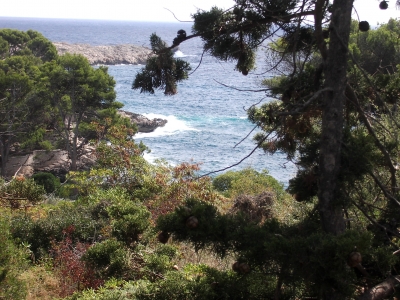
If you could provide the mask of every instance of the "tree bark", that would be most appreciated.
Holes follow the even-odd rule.
[[[6,173],[6,169],[9,156],[10,149],[11,143],[10,141],[11,137],[9,136],[4,136],[0,137],[0,145],[1,165],[0,177],[5,177]]]
[[[331,18],[330,31],[330,38],[328,54],[324,64],[325,88],[331,88],[333,92],[326,92],[324,96],[322,119],[322,125],[320,153],[320,165],[318,197],[319,201],[319,211],[323,228],[327,233],[338,235],[345,231],[345,223],[341,205],[338,195],[338,177],[340,169],[341,146],[344,121],[343,113],[344,109],[347,67],[348,43],[350,31],[351,19],[351,15],[353,0],[335,0],[333,3],[333,10]]]
[[[358,300],[377,300],[384,299],[388,297],[394,293],[395,289],[396,286],[399,285],[400,281],[400,277],[399,275],[397,276],[389,277],[388,279],[372,288],[366,291],[363,295],[358,298]]]
[[[347,69],[348,49],[348,43],[350,32],[352,6],[354,0],[335,0],[333,3],[333,9],[329,28],[330,34],[330,38],[328,50],[324,63],[324,68],[325,88],[329,88],[333,91],[325,92],[323,100],[319,166],[318,199],[318,209],[320,216],[323,230],[327,233],[337,235],[344,233],[346,226],[343,213],[338,181],[341,163],[341,149],[344,121],[344,110]],[[331,290],[325,290],[323,294],[323,300],[335,300],[344,299],[344,296],[339,289],[333,288],[336,285],[342,285],[338,282],[333,285]],[[324,57],[324,52],[320,54]]]

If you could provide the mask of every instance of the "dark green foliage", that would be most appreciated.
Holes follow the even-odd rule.
[[[186,240],[192,243],[197,250],[212,245],[214,251],[223,257],[229,249],[231,249],[227,239],[230,232],[240,225],[240,222],[245,223],[244,219],[231,220],[230,216],[220,216],[215,207],[211,205],[197,201],[194,199],[188,199],[184,207],[178,207],[173,214],[161,216],[157,220],[157,228],[160,230],[171,233],[173,232],[175,239],[180,241]],[[198,219],[198,226],[195,228],[190,228],[187,224],[187,220],[193,216]]]
[[[287,52],[302,51],[310,51],[315,45],[315,35],[313,27],[300,27],[299,29],[297,25],[295,25],[285,27],[285,34],[282,38],[283,43],[285,47]]]
[[[382,73],[387,73],[391,74],[395,72],[400,61],[399,51],[397,50],[398,44],[398,33],[399,35],[398,20],[390,19],[387,24],[382,24],[379,28],[363,33],[358,32],[354,30],[350,38],[352,48],[357,47],[353,52],[358,62],[362,68],[370,74],[374,74],[375,72]],[[354,21],[353,28],[356,24],[356,21]]]
[[[87,250],[85,254],[83,255],[82,260],[89,264],[93,268],[98,272],[101,278],[107,278],[111,277],[120,278],[124,276],[128,269],[128,254],[126,249],[123,243],[117,241],[112,239],[108,239],[108,240],[95,244]]]
[[[151,57],[147,60],[146,67],[141,70],[137,75],[132,85],[132,89],[140,89],[141,92],[147,92],[153,94],[156,89],[164,89],[164,95],[173,95],[177,93],[176,87],[176,83],[188,78],[188,73],[191,69],[190,65],[186,61],[179,59],[173,57],[173,53],[161,39],[156,34],[152,34],[150,40],[152,49],[156,56]]]
[[[111,224],[112,229],[112,233],[118,240],[123,242],[129,246],[133,246],[135,242],[139,241],[139,235],[143,233],[149,226],[150,216],[150,212],[140,203],[129,201],[120,203],[116,203],[107,208],[108,213],[112,219]]]
[[[102,66],[96,69],[92,67],[87,59],[81,55],[73,55],[68,53],[55,60],[43,64],[40,69],[40,97],[51,103],[52,109],[50,110],[52,121],[52,126],[54,129],[64,141],[65,149],[68,153],[71,159],[71,163],[70,170],[77,170],[77,160],[83,154],[79,151],[84,145],[89,143],[89,138],[94,138],[96,133],[89,130],[87,124],[94,122],[100,122],[100,117],[106,119],[101,121],[107,123],[108,118],[112,119],[116,117],[117,109],[121,107],[121,103],[115,101],[116,94],[114,90],[115,82],[113,78],[109,75],[107,67]]]
[[[40,149],[42,149],[48,151],[53,150],[54,148],[50,141],[46,140],[46,129],[40,127],[35,130],[36,131],[30,132],[27,136],[26,134],[24,141],[21,143],[20,148],[29,151]]]
[[[306,296],[313,294],[318,294],[331,287],[339,286],[342,291],[350,295],[354,292],[349,285],[343,283],[343,277],[355,283],[358,281],[352,269],[346,270],[342,268],[355,245],[362,255],[376,255],[370,247],[372,241],[370,234],[361,234],[356,231],[349,231],[340,236],[327,235],[319,229],[319,220],[313,216],[293,225],[289,226],[279,223],[273,219],[267,220],[261,225],[249,222],[240,215],[231,216],[218,213],[211,205],[192,200],[188,200],[184,207],[177,208],[173,214],[160,217],[157,223],[158,229],[172,233],[175,240],[185,240],[191,242],[196,249],[210,249],[223,256],[228,252],[237,255],[240,262],[246,262],[251,268],[251,274],[257,274],[260,280],[272,286],[276,285],[276,277],[270,277],[266,275],[276,272],[287,288],[282,294],[291,299],[296,295]],[[194,229],[187,228],[185,224],[188,215],[195,215],[199,221],[198,227]],[[387,261],[386,270],[390,269],[388,258],[384,257],[380,261]],[[253,291],[252,298],[257,299],[257,291]],[[271,290],[269,296],[263,295],[267,300],[272,294]]]
[[[56,47],[53,44],[50,40],[46,39],[43,35],[38,32],[30,30],[28,30],[27,33],[29,35],[30,39],[26,46],[30,49],[32,53],[35,57],[39,57],[44,62],[50,61],[57,58],[58,56]]]
[[[35,182],[37,184],[43,186],[47,194],[48,193],[52,193],[60,188],[60,179],[53,175],[53,174],[45,172],[41,172],[33,175],[32,178]]]
[[[2,29],[0,32],[0,39],[7,42],[8,47],[4,46],[0,53],[1,54],[2,52],[4,56],[21,55],[28,55],[30,54],[41,59],[43,61],[49,61],[55,59],[57,56],[57,51],[54,45],[40,33],[32,30],[28,30],[27,32],[24,32],[12,29]],[[8,53],[4,51],[8,49]]]
[[[47,102],[43,99],[37,97],[37,89],[39,89],[38,79],[40,74],[39,66],[44,62],[57,58],[57,53],[53,44],[39,33],[34,31],[22,32],[17,30],[3,29],[0,32],[0,63],[0,98],[2,102],[0,117],[2,121],[0,125],[0,154],[2,158],[1,165],[1,175],[4,176],[7,162],[11,147],[15,142],[19,142],[24,147],[29,146],[28,138],[31,143],[42,142],[29,136],[32,132],[38,132],[48,120]],[[41,148],[49,145],[43,144]]]
[[[107,224],[106,219],[93,220],[92,215],[92,207],[75,207],[67,203],[64,205],[60,204],[60,207],[55,207],[49,211],[47,216],[36,220],[22,213],[14,216],[12,219],[12,234],[14,238],[31,245],[31,249],[37,259],[50,250],[52,241],[61,241],[65,235],[63,231],[73,225],[74,230],[71,234],[72,241],[91,242],[96,241],[99,237],[102,228]]]

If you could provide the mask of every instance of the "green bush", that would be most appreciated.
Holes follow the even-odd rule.
[[[102,278],[107,277],[114,277],[119,278],[123,277],[124,273],[128,268],[128,257],[127,250],[121,242],[111,239],[95,244],[87,250],[85,254],[83,255],[82,260],[89,264],[93,269],[97,271]]]
[[[26,288],[24,283],[17,278],[22,268],[26,262],[25,257],[28,253],[25,253],[14,245],[10,231],[8,220],[1,216],[0,219],[0,299],[12,299],[16,300],[21,299],[25,299],[26,295]]]
[[[93,206],[76,206],[72,203],[65,202],[53,207],[46,216],[39,219],[32,219],[30,216],[23,213],[17,214],[12,218],[12,236],[22,242],[29,243],[37,259],[50,250],[52,241],[61,241],[65,235],[63,230],[73,225],[74,229],[71,238],[75,241],[88,242],[92,242],[98,239],[103,227],[107,225],[109,221],[103,218],[93,219]]]
[[[47,150],[48,151],[54,149],[53,146],[50,141],[46,140],[45,141],[46,135],[46,130],[43,128],[38,128],[38,129],[31,133],[25,139],[21,146],[22,149],[30,150],[39,149]]]
[[[51,193],[59,189],[60,187],[60,181],[57,177],[50,173],[45,172],[41,172],[33,175],[32,178],[35,182],[37,184],[43,186],[46,192],[47,193]]]
[[[139,235],[143,233],[150,225],[150,213],[145,206],[138,202],[126,201],[124,202],[116,203],[107,208],[109,214],[112,219],[111,224],[112,229],[112,233],[119,241],[123,241],[126,245],[130,246],[139,239]]]
[[[240,195],[257,195],[267,190],[274,192],[279,200],[286,195],[282,184],[280,183],[265,171],[259,172],[250,168],[246,168],[239,171],[229,171],[214,178],[213,181],[213,187],[220,192],[226,197],[236,197]]]
[[[19,207],[20,200],[25,199],[29,202],[35,204],[44,200],[44,196],[45,192],[43,186],[36,184],[33,179],[27,179],[23,177],[17,177],[8,182],[6,182],[3,180],[0,181],[0,197],[4,197],[6,199],[10,199],[11,206],[15,207]]]

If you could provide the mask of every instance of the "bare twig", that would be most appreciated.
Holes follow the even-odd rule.
[[[235,87],[230,86],[220,82],[215,79],[213,79],[214,81],[223,86],[230,88],[234,90],[245,92],[264,92],[272,90],[270,89],[261,89],[257,90],[249,89],[239,89]]]
[[[240,164],[245,160],[251,156],[261,145],[269,136],[269,134],[268,134],[260,141],[259,142],[256,147],[254,147],[252,151],[238,162],[225,168],[214,171],[209,172],[198,177],[197,179],[216,173],[220,172],[225,171],[234,167]]]
[[[174,17],[177,21],[182,22],[194,22],[192,20],[188,21],[183,21],[178,19],[174,13],[175,12],[173,12],[169,9],[164,7],[164,9],[168,10]]]
[[[249,137],[249,135],[259,126],[257,125],[255,126],[254,126],[252,130],[241,140],[236,144],[235,145],[233,148],[235,148],[239,145],[245,140]]]
[[[200,66],[202,62],[204,54],[205,54],[206,50],[203,50],[203,53],[202,53],[200,61],[197,67],[189,74],[187,75],[189,76],[193,74]]]

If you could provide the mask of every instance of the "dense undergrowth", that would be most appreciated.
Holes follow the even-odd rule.
[[[227,230],[221,224],[236,226],[252,220],[254,224],[268,224],[267,219],[293,220],[293,214],[304,214],[292,198],[283,191],[283,186],[265,172],[259,173],[251,169],[227,173],[214,179],[208,178],[196,179],[197,165],[185,164],[173,167],[161,162],[154,166],[141,162],[143,167],[148,168],[142,175],[140,188],[114,184],[108,185],[107,180],[101,185],[93,184],[90,174],[76,173],[62,185],[50,174],[42,174],[33,178],[17,177],[8,182],[2,181],[0,190],[2,202],[1,213],[0,294],[3,299],[49,299],[69,297],[69,299],[211,299],[217,297],[221,288],[225,298],[242,297],[253,288],[255,292],[260,279],[255,280],[256,273],[245,276],[232,270],[231,266],[236,259],[237,250],[222,242],[219,248],[207,241],[209,229]],[[174,229],[168,226],[176,226],[186,233],[192,231],[195,237],[185,241],[181,233],[171,234]],[[197,216],[199,225],[192,228],[184,223],[190,216]],[[267,201],[255,207],[256,195],[263,194]],[[214,238],[221,234],[229,239],[227,232],[216,231]],[[242,205],[242,212],[238,213],[234,206]],[[246,194],[247,198],[241,200],[236,196]],[[73,195],[76,200],[68,199],[67,194]],[[54,187],[58,188],[49,193],[44,192]],[[175,214],[181,215],[178,220],[173,220]],[[254,213],[261,218],[253,219]],[[80,191],[77,186],[86,187]]]

